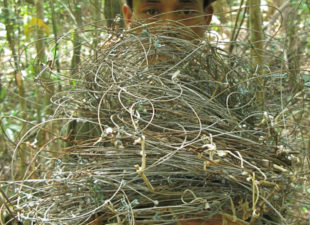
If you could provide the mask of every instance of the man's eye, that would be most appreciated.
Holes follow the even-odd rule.
[[[191,15],[197,12],[195,11],[197,10],[189,9],[183,9],[185,10],[181,10],[180,9],[179,14],[184,15],[186,16]]]
[[[151,8],[146,10],[145,9],[145,13],[149,16],[153,16],[160,13],[159,12],[157,9]]]

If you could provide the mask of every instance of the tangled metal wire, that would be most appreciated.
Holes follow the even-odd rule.
[[[84,224],[95,219],[105,224],[176,224],[180,221],[211,218],[220,215],[225,221],[234,221],[239,224],[257,224],[259,220],[267,221],[264,213],[285,223],[283,214],[291,188],[293,170],[291,160],[294,155],[274,129],[274,125],[277,119],[260,110],[255,101],[258,87],[253,76],[254,71],[244,59],[229,55],[204,41],[198,43],[175,37],[176,29],[153,33],[144,25],[140,33],[130,32],[112,36],[88,61],[83,63],[78,73],[79,80],[75,89],[59,92],[53,99],[54,104],[58,105],[54,118],[65,119],[68,133],[61,138],[69,144],[51,153],[45,150],[55,142],[50,142],[39,151],[33,161],[46,164],[48,169],[40,171],[37,179],[26,179],[17,183],[19,196],[14,202],[21,220],[28,220],[46,224]]]

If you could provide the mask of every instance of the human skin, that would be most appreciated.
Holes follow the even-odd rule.
[[[156,22],[163,23],[161,24],[166,25],[172,22],[176,22],[182,24],[186,27],[190,28],[194,34],[192,38],[193,39],[203,38],[205,32],[212,19],[213,9],[211,5],[204,7],[204,0],[133,0],[133,8],[131,8],[125,3],[122,8],[126,26],[129,27],[136,24],[143,22],[147,23]]]

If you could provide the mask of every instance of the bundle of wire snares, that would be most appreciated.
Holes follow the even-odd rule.
[[[291,188],[291,168],[290,151],[286,149],[285,141],[274,132],[272,125],[276,119],[261,111],[255,101],[258,88],[254,71],[246,60],[227,54],[223,50],[210,46],[207,41],[195,42],[180,38],[178,34],[191,35],[177,27],[155,32],[149,26],[142,26],[138,32],[130,31],[117,35],[113,35],[78,70],[78,82],[74,89],[63,91],[53,97],[54,104],[58,105],[54,118],[64,119],[69,131],[63,135],[66,145],[61,149],[53,150],[56,154],[43,151],[38,152],[34,161],[47,164],[48,169],[40,171],[39,179],[25,179],[19,186],[19,197],[14,201],[21,220],[28,220],[46,224],[84,224],[94,219],[101,220],[103,224],[177,224],[181,221],[210,218],[220,216],[227,221],[234,221],[240,224],[257,224],[261,220],[267,222],[268,218],[277,218],[285,223],[283,214]]]

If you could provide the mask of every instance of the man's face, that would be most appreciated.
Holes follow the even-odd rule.
[[[203,6],[204,0],[133,0],[133,8],[131,8],[125,4],[123,7],[123,12],[127,27],[131,25],[139,22],[143,22],[148,23],[157,21],[161,23],[177,22],[182,24],[190,28],[201,38],[203,37],[205,31],[207,26],[210,22],[212,17],[213,10],[212,6],[205,7]]]

